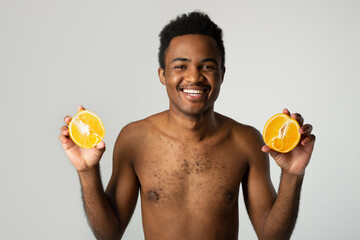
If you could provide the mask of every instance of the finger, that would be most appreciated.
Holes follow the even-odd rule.
[[[290,116],[290,111],[286,108],[284,108],[283,111],[283,113]]]
[[[315,143],[316,138],[315,135],[312,134],[302,140],[301,143],[303,146],[310,145],[314,145]]]
[[[69,142],[69,138],[61,134],[60,133],[59,138],[60,142],[63,144],[67,144]]]
[[[310,135],[313,129],[312,125],[310,124],[306,124],[302,126],[299,130],[300,134],[307,136]]]
[[[86,109],[81,105],[80,104],[77,108],[78,111],[81,111]]]
[[[59,139],[65,151],[66,150],[67,150],[73,147],[74,145],[75,147],[75,143],[72,140],[69,135],[67,135],[59,134]]]
[[[66,116],[64,119],[64,121],[67,125],[71,122],[72,118],[70,116]]]
[[[64,125],[64,127],[63,125],[60,129],[61,135],[65,136],[69,136],[69,132],[68,127]]]
[[[303,125],[304,120],[302,116],[300,116],[302,115],[298,113],[295,113],[290,115],[291,117],[291,118],[295,119],[299,124],[301,128],[302,124]]]

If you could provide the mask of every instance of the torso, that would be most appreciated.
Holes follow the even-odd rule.
[[[161,122],[161,115],[143,121],[137,124],[144,124],[145,128],[149,129],[137,144],[136,153],[134,160],[134,169],[139,181],[144,232],[147,240],[176,239],[237,239],[238,229],[238,204],[239,186],[248,168],[248,160],[246,152],[246,139],[248,127],[242,125],[220,115],[216,115],[220,123],[218,132],[211,137],[199,142],[179,140],[167,134],[165,129],[161,129],[157,123]],[[244,137],[239,137],[243,131]]]

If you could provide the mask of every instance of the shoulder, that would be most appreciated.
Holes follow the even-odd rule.
[[[241,123],[230,118],[222,115],[218,114],[220,122],[229,129],[230,134],[236,148],[240,150],[242,155],[243,154],[247,155],[249,159],[259,158],[264,156],[261,148],[264,144],[263,140],[262,135],[255,127]]]
[[[142,141],[152,134],[158,127],[160,125],[164,118],[164,113],[162,112],[137,121],[132,122],[123,127],[120,132],[116,141],[115,146],[119,145],[125,142],[129,145],[130,144],[136,144]]]
[[[227,127],[231,132],[231,133],[235,140],[243,142],[248,142],[251,144],[258,143],[262,144],[262,136],[260,132],[255,128],[252,126],[241,123],[223,115],[217,113],[217,117],[219,120],[220,124]]]
[[[149,143],[149,137],[153,136],[155,131],[161,120],[162,113],[156,114],[141,120],[135,121],[128,124],[122,128],[116,140],[113,151],[113,160],[115,165],[126,162],[132,165],[137,158],[142,155],[146,154],[146,150]]]

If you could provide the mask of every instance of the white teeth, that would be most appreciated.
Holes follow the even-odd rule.
[[[189,94],[199,94],[203,93],[203,90],[188,89],[183,89],[183,92]]]

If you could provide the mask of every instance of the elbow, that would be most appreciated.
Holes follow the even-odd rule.
[[[117,225],[115,226],[108,226],[106,230],[107,231],[96,231],[96,229],[92,229],[93,231],[94,236],[99,240],[120,240],[122,237],[124,233],[124,230]]]
[[[284,226],[280,226],[279,224],[275,224],[265,220],[268,220],[265,218],[261,225],[261,226],[258,227],[258,231],[256,231],[258,239],[261,240],[289,240],[291,237],[293,230],[293,228]]]
[[[105,236],[105,234],[102,234],[94,232],[94,234],[96,238],[96,239],[101,240],[119,240],[121,239],[123,234],[119,233],[120,232],[109,234],[108,232]]]
[[[258,239],[261,240],[288,240],[291,238],[292,232],[290,229],[280,229],[272,228],[268,229],[264,228],[262,232],[259,234],[258,235]]]

